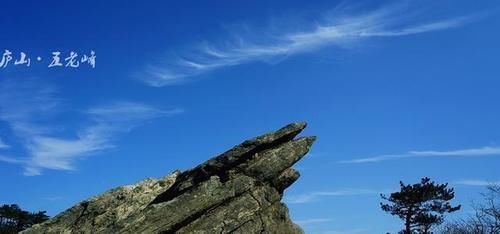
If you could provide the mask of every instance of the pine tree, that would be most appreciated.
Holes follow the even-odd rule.
[[[40,223],[50,218],[47,216],[45,211],[41,211],[34,213],[22,210],[19,206],[15,204],[5,205],[0,206],[0,234],[4,234],[17,233],[35,224]]]
[[[419,183],[411,185],[406,185],[402,182],[400,182],[400,191],[392,193],[387,197],[381,193],[381,198],[389,203],[380,203],[383,210],[402,219],[405,223],[405,227],[402,233],[407,234],[420,233],[427,234],[431,233],[431,228],[436,225],[442,223],[444,214],[454,212],[460,209],[460,205],[456,206],[451,206],[449,202],[454,198],[454,192],[453,188],[447,188],[448,184],[437,184],[426,177]]]

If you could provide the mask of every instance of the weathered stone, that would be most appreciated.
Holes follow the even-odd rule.
[[[292,233],[303,233],[301,229],[290,220],[286,206],[280,201],[284,190],[299,178],[299,173],[290,167],[307,154],[316,137],[304,137],[293,140],[305,127],[306,123],[293,123],[275,132],[266,134],[244,142],[221,155],[217,156],[194,168],[183,172],[176,171],[165,177],[158,179],[148,179],[133,185],[119,187],[80,203],[45,222],[34,226],[22,233]]]

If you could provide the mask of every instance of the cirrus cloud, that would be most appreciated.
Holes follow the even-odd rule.
[[[420,151],[410,151],[406,153],[402,154],[390,155],[383,155],[370,157],[339,161],[339,163],[351,164],[366,163],[375,163],[384,161],[411,158],[436,157],[472,157],[495,156],[500,156],[500,147],[494,147],[486,146],[484,147],[474,148],[443,151],[432,150]]]
[[[343,48],[354,43],[371,38],[384,37],[397,37],[436,31],[459,27],[469,22],[476,17],[468,16],[461,16],[437,19],[419,15],[419,9],[412,9],[412,7],[405,7],[401,4],[384,7],[366,12],[359,13],[353,12],[346,7],[337,9],[333,14],[312,24],[304,26],[304,30],[271,32],[256,30],[250,34],[257,36],[232,35],[231,39],[221,37],[214,42],[202,42],[172,58],[168,58],[169,62],[162,64],[148,65],[145,71],[145,75],[141,75],[140,79],[151,86],[158,87],[183,83],[198,75],[218,69],[256,62],[264,62],[301,54],[313,52],[325,47],[334,46]],[[248,38],[259,38],[257,40]]]
[[[6,149],[10,147],[11,146],[7,145],[0,137],[0,149]]]
[[[113,143],[116,137],[144,123],[154,119],[176,115],[182,113],[183,109],[160,109],[145,104],[132,102],[113,102],[92,107],[84,111],[70,114],[81,115],[86,121],[81,127],[64,131],[58,128],[56,117],[60,114],[66,112],[61,104],[61,100],[57,98],[57,93],[55,88],[30,81],[26,83],[21,82],[3,81],[0,85],[0,120],[4,121],[11,129],[16,138],[21,140],[20,144],[23,149],[24,155],[15,157],[11,156],[0,155],[0,161],[21,165],[24,169],[24,175],[41,175],[43,170],[75,170],[74,162],[89,155],[102,152],[115,147]]]

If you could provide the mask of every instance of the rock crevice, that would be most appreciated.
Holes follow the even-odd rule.
[[[294,138],[306,127],[306,123],[293,123],[273,132],[248,140],[192,169],[182,172],[176,171],[165,177],[158,179],[148,179],[133,185],[119,187],[82,202],[41,224],[34,226],[22,233],[303,233],[301,229],[289,219],[287,207],[281,201],[284,191],[299,178],[300,174],[291,167],[307,153],[316,137],[308,137]]]

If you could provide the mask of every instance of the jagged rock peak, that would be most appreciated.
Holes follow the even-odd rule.
[[[182,172],[176,171],[162,178],[156,179],[148,179],[133,185],[119,187],[84,201],[61,213],[48,221],[34,226],[22,233],[292,233],[303,233],[301,229],[290,220],[287,207],[281,202],[283,191],[299,178],[299,173],[291,167],[307,153],[316,137],[295,137],[306,127],[306,123],[292,123],[276,131],[248,140],[192,169]]]

